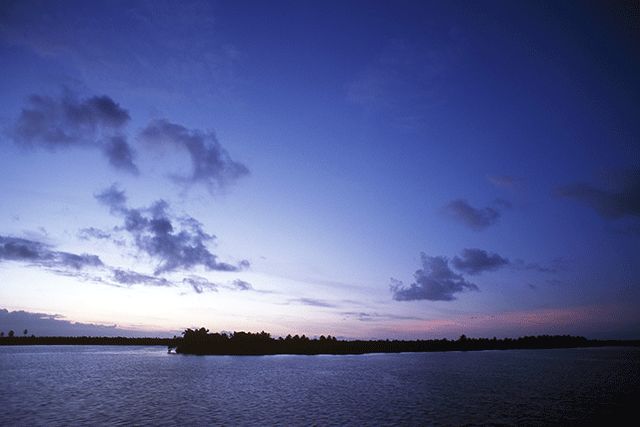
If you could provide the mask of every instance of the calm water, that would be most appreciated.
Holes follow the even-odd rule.
[[[0,347],[0,425],[25,426],[80,425],[197,426],[223,425],[227,426],[428,425],[438,426],[489,425],[580,425],[590,420],[624,425],[629,410],[638,404],[640,377],[640,348],[619,348],[358,355],[354,356],[197,356],[169,355],[163,347],[26,346],[22,347]]]

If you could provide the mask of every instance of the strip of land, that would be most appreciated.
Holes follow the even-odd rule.
[[[332,354],[336,355],[380,353],[464,351],[527,349],[579,348],[592,347],[606,347],[617,346],[640,347],[640,340],[590,340],[581,336],[559,335],[545,335],[498,339],[494,338],[467,338],[464,334],[456,340],[443,339],[439,340],[340,340],[330,336],[311,339],[305,336],[291,336],[275,338],[265,331],[258,333],[236,332],[230,334],[224,333],[210,333],[205,327],[198,330],[186,329],[182,337],[166,338],[83,337],[0,337],[0,345],[112,345],[165,346],[172,352],[179,354],[212,355],[272,355],[281,354],[304,355]]]

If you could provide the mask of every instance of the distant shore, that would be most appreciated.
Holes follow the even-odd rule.
[[[166,346],[170,352],[181,354],[208,355],[275,355],[279,354],[310,355],[331,354],[336,355],[382,353],[465,351],[527,349],[547,349],[625,346],[630,347],[640,347],[640,340],[590,340],[582,336],[559,335],[545,335],[498,339],[478,338],[467,338],[464,334],[456,340],[339,340],[332,336],[310,339],[304,336],[293,336],[289,335],[285,338],[273,338],[266,332],[256,333],[236,332],[228,335],[224,333],[209,333],[205,328],[198,330],[185,330],[183,337],[165,338],[88,337],[0,337],[0,346],[43,345],[84,345],[101,346],[105,345],[120,346],[126,345],[137,346]]]
[[[89,337],[85,336],[77,337],[40,337],[30,336],[28,337],[4,337],[0,338],[0,346],[33,345],[126,345],[149,346],[168,346],[177,338],[155,338],[141,337],[137,338],[119,337]]]

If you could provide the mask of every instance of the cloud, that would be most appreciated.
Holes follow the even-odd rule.
[[[233,287],[238,290],[253,290],[253,288],[251,284],[245,281],[237,279],[239,280],[233,280],[232,285]]]
[[[510,175],[503,175],[501,176],[487,176],[488,180],[498,187],[506,188],[514,193],[525,193],[529,190],[525,180],[521,178],[517,178]]]
[[[482,209],[477,209],[470,206],[466,200],[462,199],[456,199],[443,206],[439,211],[440,215],[446,218],[463,224],[472,229],[477,231],[482,230],[496,223],[500,216],[500,212],[494,209],[489,207]]]
[[[206,279],[201,277],[195,276],[191,276],[183,279],[183,283],[185,283],[189,285],[193,288],[196,293],[200,294],[206,291],[218,292],[219,285],[210,282]]]
[[[567,261],[557,260],[552,261],[556,266],[555,268],[543,267],[536,263],[527,263],[521,259],[517,259],[511,263],[512,267],[523,270],[533,270],[542,273],[556,273],[560,270],[566,270],[566,267],[564,265]]]
[[[102,267],[103,263],[98,256],[89,254],[83,254],[79,255],[66,252],[57,251],[53,250],[50,246],[40,242],[19,238],[0,236],[0,261],[18,261],[49,268],[62,268],[67,269],[80,270],[86,267]]]
[[[106,239],[111,239],[111,233],[92,227],[88,227],[83,229],[78,232],[78,237],[84,240],[88,240],[89,238]]]
[[[112,213],[122,211],[126,211],[126,207],[125,207],[127,199],[124,190],[119,190],[118,185],[114,183],[111,187],[105,190],[101,193],[94,196],[99,202],[109,207],[111,212]]]
[[[218,261],[216,256],[207,249],[207,244],[215,239],[215,236],[208,234],[204,231],[200,222],[189,216],[178,218],[169,214],[169,204],[163,200],[156,201],[150,208],[130,209],[126,207],[126,196],[115,184],[95,197],[99,202],[109,207],[112,214],[124,217],[124,225],[114,230],[127,232],[133,239],[135,248],[147,255],[158,263],[154,275],[181,270],[188,270],[199,265],[209,270],[235,272],[249,267],[249,261],[241,261],[237,266]],[[181,226],[178,230],[177,224]]]
[[[494,200],[494,204],[499,206],[505,209],[510,210],[513,208],[513,204],[509,201],[501,198],[498,198]]]
[[[171,282],[163,278],[141,274],[130,270],[125,271],[118,268],[115,268],[113,272],[112,280],[119,284],[128,285],[133,285],[140,284],[150,286],[158,286],[165,287],[174,286]]]
[[[490,254],[486,251],[479,249],[463,249],[462,254],[462,258],[455,255],[451,261],[451,265],[456,269],[471,275],[476,275],[481,273],[484,271],[494,271],[504,266],[509,264],[509,260],[501,257],[497,254]]]
[[[555,187],[552,191],[552,197],[572,199],[592,209],[601,216],[609,220],[625,217],[640,217],[640,168],[635,167],[624,170],[621,170],[609,177],[610,185],[610,189],[606,190],[599,189],[584,183],[571,184]]]
[[[451,301],[456,299],[452,294],[468,290],[479,290],[475,284],[465,281],[462,275],[456,274],[449,268],[447,258],[439,256],[435,257],[430,257],[421,252],[421,260],[424,267],[416,271],[414,275],[415,281],[409,287],[405,287],[401,281],[393,279],[390,288],[394,300],[399,301],[425,300],[436,301]]]
[[[73,147],[87,147],[101,149],[113,167],[135,173],[139,172],[133,162],[134,154],[124,136],[118,133],[131,119],[128,112],[106,95],[81,99],[69,89],[63,87],[62,93],[55,97],[34,94],[30,96],[25,107],[10,130],[9,135],[17,144],[28,147],[40,147],[52,150]]]
[[[135,175],[139,175],[139,171],[137,167],[134,163],[134,151],[123,136],[116,136],[111,138],[104,148],[104,153],[109,160],[110,164],[117,169],[120,169],[128,171]]]
[[[406,321],[407,320],[423,320],[422,318],[413,316],[401,316],[392,314],[388,314],[370,313],[360,311],[360,312],[355,311],[353,312],[344,312],[340,313],[344,318],[346,320],[354,319],[359,321],[368,322],[375,322],[391,320],[395,321],[398,320]]]
[[[138,139],[151,147],[163,144],[168,144],[178,149],[187,151],[191,159],[192,171],[189,176],[174,176],[175,180],[180,183],[193,184],[202,183],[212,192],[223,188],[249,173],[249,169],[241,163],[232,160],[227,152],[220,144],[214,133],[206,134],[198,130],[189,130],[182,126],[163,119],[153,121],[145,128],[139,131]]]
[[[309,306],[331,308],[336,307],[335,305],[327,302],[323,300],[310,298],[296,298],[298,299],[293,299],[288,302],[292,303],[291,302]]]

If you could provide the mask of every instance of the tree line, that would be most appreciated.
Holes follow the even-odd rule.
[[[213,355],[231,355],[314,354],[352,354],[418,352],[451,351],[502,350],[513,349],[541,349],[616,346],[640,346],[640,340],[631,341],[609,340],[590,340],[581,336],[559,335],[545,335],[520,337],[516,339],[506,338],[502,339],[492,338],[468,338],[463,334],[456,340],[443,339],[439,340],[339,340],[332,336],[310,339],[304,335],[273,338],[270,334],[263,331],[259,333],[235,332],[231,334],[221,333],[211,333],[205,328],[194,330],[188,329],[179,337],[175,338],[169,345],[169,350],[184,354]]]

